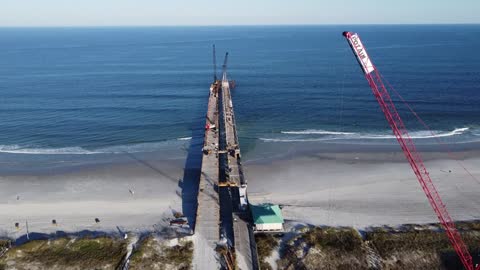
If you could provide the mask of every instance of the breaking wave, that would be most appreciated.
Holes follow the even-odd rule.
[[[413,132],[409,133],[411,138],[414,139],[423,139],[434,138],[447,137],[464,134],[465,132],[469,130],[469,129],[470,128],[466,127],[465,128],[461,128],[455,129],[452,131],[445,132],[433,131],[433,135],[431,131],[421,131]],[[393,139],[396,137],[393,135],[363,135],[365,136],[361,136],[361,138],[368,139]]]
[[[309,130],[295,131],[281,131],[282,134],[286,134],[303,135],[317,134],[320,135],[349,135],[354,134],[356,133],[346,132],[341,132],[331,131],[321,130],[307,129]]]
[[[191,140],[191,137],[182,137],[178,139],[155,142],[150,142],[125,145],[110,146],[88,149],[81,147],[69,147],[49,148],[15,145],[0,145],[0,153],[21,154],[53,155],[80,155],[103,154],[135,153],[136,152],[150,152],[162,149],[166,146],[171,145],[182,145],[186,141]]]
[[[312,142],[325,141],[329,141],[334,139],[285,139],[267,138],[258,138],[262,141],[267,142]]]
[[[41,147],[30,145],[0,145],[0,153],[43,155],[81,155],[104,154],[139,153],[140,152],[153,152],[165,149],[178,149],[191,142],[192,137],[180,137],[170,140],[160,141],[98,147],[61,147],[55,148]],[[308,129],[304,130],[300,130],[282,131],[271,137],[268,136],[257,138],[264,142],[330,142],[334,141],[339,142],[344,141],[366,143],[374,141],[382,142],[387,142],[396,138],[390,131],[378,132],[377,133],[369,132],[333,131],[318,129]],[[451,138],[457,142],[471,142],[480,140],[480,128],[461,127],[450,131],[432,131],[419,131],[409,132],[412,139],[430,141],[434,138]]]
[[[262,141],[269,142],[306,142],[321,141],[344,140],[382,140],[395,139],[394,135],[387,131],[379,133],[357,132],[344,132],[323,130],[307,129],[308,130],[290,131],[281,131],[280,133],[287,136],[272,138],[258,138]],[[412,139],[429,139],[447,137],[451,137],[461,135],[467,135],[467,134],[478,137],[479,135],[477,130],[471,131],[469,127],[464,127],[462,128],[457,128],[451,131],[416,131],[408,133]]]
[[[4,153],[23,154],[44,154],[48,155],[57,154],[67,154],[71,155],[78,154],[92,154],[101,153],[94,151],[90,151],[80,147],[75,147],[53,148],[36,148],[22,147],[18,145],[0,145],[0,152]]]

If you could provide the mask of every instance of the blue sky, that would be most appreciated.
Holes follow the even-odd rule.
[[[260,24],[264,25],[287,24],[394,24],[417,23],[480,23],[480,0],[332,0],[327,1],[321,0],[199,0],[0,0],[0,26],[108,26],[129,25],[133,26],[142,25],[253,25]]]

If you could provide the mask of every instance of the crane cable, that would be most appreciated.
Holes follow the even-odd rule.
[[[419,123],[423,125],[432,135],[432,136],[436,141],[438,144],[444,147],[450,157],[456,161],[470,177],[478,183],[480,184],[480,180],[477,179],[463,164],[453,153],[448,145],[439,139],[437,136],[431,129],[422,119],[413,109],[407,102],[395,89],[388,81],[387,79],[383,77],[383,75],[379,74],[386,83],[390,89],[394,92],[396,96],[400,98],[400,99],[410,111],[417,119]]]

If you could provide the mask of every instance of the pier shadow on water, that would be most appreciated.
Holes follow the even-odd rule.
[[[182,199],[182,211],[188,221],[192,230],[194,230],[195,226],[196,214],[198,203],[197,199],[201,172],[202,158],[202,150],[204,138],[203,119],[202,117],[202,121],[198,121],[192,128],[192,136],[188,150],[185,165],[183,178],[181,183],[182,193],[181,195]]]

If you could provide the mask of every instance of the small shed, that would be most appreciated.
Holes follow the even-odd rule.
[[[256,231],[283,231],[283,225],[284,221],[280,206],[268,203],[264,204],[256,205],[250,205],[250,207]]]

